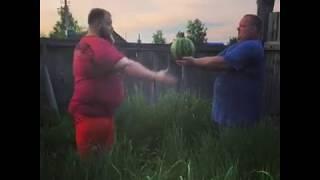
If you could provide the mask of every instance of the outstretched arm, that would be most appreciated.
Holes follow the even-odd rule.
[[[176,61],[177,64],[180,65],[190,66],[202,68],[208,70],[216,71],[225,70],[229,70],[233,68],[225,61],[223,56],[209,56],[207,57],[198,58],[188,57],[184,57],[181,59]]]
[[[162,70],[157,72],[149,70],[149,69],[145,67],[141,64],[140,63],[130,59],[126,57],[124,57],[116,63],[114,67],[117,71],[122,71],[131,76],[133,76],[144,79],[153,80],[163,82],[163,83],[172,84],[176,83],[176,78],[168,74],[167,75],[167,70]]]

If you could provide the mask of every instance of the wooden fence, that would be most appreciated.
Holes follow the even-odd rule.
[[[186,91],[204,98],[212,99],[213,95],[213,84],[217,73],[191,68],[183,69],[175,64],[170,54],[170,47],[168,44],[164,45],[129,43],[116,44],[119,50],[129,57],[141,63],[150,69],[157,70],[169,68],[169,72],[176,76],[180,80],[176,87],[172,87],[152,82],[141,80],[131,77],[126,77],[124,80],[127,94],[138,90],[142,91],[145,96],[151,103],[156,101],[158,95],[166,89],[170,88],[180,92]],[[44,97],[47,93],[51,95],[46,98],[50,99],[50,106],[61,111],[65,111],[71,97],[73,89],[72,66],[72,52],[77,40],[60,40],[46,39],[42,38],[40,41],[40,96]],[[264,114],[280,114],[280,14],[270,14],[269,41],[265,43],[265,53],[267,62],[265,87],[263,96],[264,100]],[[215,55],[223,50],[226,46],[211,46],[205,45],[197,48],[196,57],[210,56]]]
[[[267,41],[265,44],[265,48],[268,53],[266,53],[266,73],[266,77],[264,95],[264,112],[268,114],[280,114],[280,12],[273,12],[269,14],[268,30],[267,35]]]
[[[178,77],[179,83],[174,87],[167,86],[162,84],[141,80],[131,77],[126,77],[124,80],[127,94],[140,89],[150,102],[154,102],[158,96],[164,89],[171,88],[180,92],[187,91],[204,98],[212,98],[213,94],[213,86],[216,75],[215,73],[192,68],[186,68],[183,75],[181,68],[174,63],[169,50],[169,45],[134,44],[122,44],[117,47],[130,58],[134,59],[143,64],[150,69],[157,70],[169,68],[169,72]],[[54,91],[53,96],[48,96],[51,100],[51,106],[58,108],[62,111],[66,110],[68,104],[73,90],[72,67],[72,52],[75,42],[43,39],[41,39],[41,51],[40,58],[41,82],[45,90],[40,91],[47,94]],[[266,47],[267,66],[266,89],[264,94],[266,113],[276,113],[280,109],[278,101],[280,96],[279,92],[280,76],[280,46],[274,45],[269,43]],[[224,47],[207,47],[198,48],[196,56],[200,57],[210,55],[215,55],[224,49]],[[51,80],[51,85],[47,84],[47,80]]]
[[[275,41],[280,42],[280,12],[274,12],[269,14],[268,30],[267,35],[267,41]]]
[[[171,46],[167,45],[144,44],[128,43],[123,44],[117,44],[117,47],[127,56],[141,63],[150,69],[157,70],[169,68],[169,72],[179,79],[177,86],[173,87],[153,82],[142,80],[132,77],[125,77],[124,80],[127,94],[138,90],[142,91],[146,98],[152,102],[155,101],[160,93],[169,88],[180,92],[187,91],[205,98],[211,98],[212,96],[213,82],[215,78],[215,73],[200,70],[192,68],[187,68],[183,71],[181,67],[177,66],[174,62],[169,50]],[[51,91],[55,94],[51,96],[51,100],[56,99],[56,103],[50,103],[54,108],[57,103],[60,110],[65,110],[72,94],[73,83],[72,74],[72,52],[76,42],[72,40],[63,40],[41,39],[40,42],[40,62],[41,78],[43,86],[47,91],[42,90],[43,93]],[[215,55],[224,49],[226,46],[203,46],[198,48],[196,56],[200,57],[208,55]],[[52,84],[52,89],[45,82],[48,78],[48,74]],[[46,76],[45,70],[45,66],[49,72]]]
[[[266,44],[265,42],[266,56],[266,73],[264,91],[263,97],[264,101],[263,106],[264,104],[264,110],[265,114],[280,114],[280,42],[267,42]]]

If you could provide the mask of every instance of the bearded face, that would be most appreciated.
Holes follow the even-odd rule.
[[[105,27],[101,26],[98,31],[99,36],[111,42],[112,43],[114,43],[115,39],[114,41],[113,33],[113,29],[112,31],[109,27]]]
[[[111,17],[110,15],[106,15],[103,21],[98,28],[98,35],[103,38],[111,42],[112,43],[116,42],[115,41],[114,37],[113,36],[113,30]]]

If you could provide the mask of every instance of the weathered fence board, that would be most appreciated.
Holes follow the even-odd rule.
[[[274,12],[269,14],[269,22],[268,26],[267,41],[280,41],[280,12]]]
[[[169,50],[170,45],[137,44],[135,48],[133,43],[127,44],[117,44],[117,48],[130,58],[134,59],[148,67],[154,70],[164,69],[169,67],[169,72],[176,76],[180,80],[176,87],[171,87],[166,85],[130,77],[125,77],[124,81],[127,94],[133,92],[136,90],[141,90],[146,97],[151,103],[156,101],[157,98],[165,89],[170,88],[180,92],[187,91],[204,98],[212,99],[213,93],[213,85],[217,73],[215,73],[194,68],[185,68],[185,79],[182,79],[182,68],[175,64]],[[61,111],[65,111],[71,97],[73,89],[72,62],[73,49],[77,41],[67,41],[67,39],[63,45],[63,41],[55,40],[41,39],[40,41],[41,45],[47,49],[45,57],[46,59],[41,58],[41,64],[45,63],[48,68],[57,102],[58,106]],[[268,42],[265,46],[265,50],[267,61],[267,69],[266,84],[264,96],[265,102],[265,109],[266,113],[276,113],[280,112],[280,105],[279,101],[280,97],[280,43],[272,42]],[[202,46],[197,49],[196,57],[216,55],[225,48],[223,47],[216,47]],[[44,57],[42,53],[40,57]]]

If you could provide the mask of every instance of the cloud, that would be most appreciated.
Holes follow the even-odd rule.
[[[275,0],[274,9],[273,11],[276,12],[280,12],[280,0]]]
[[[169,39],[173,38],[178,31],[186,29],[187,20],[192,20],[198,17],[208,28],[207,35],[209,41],[219,41],[235,34],[235,28],[243,15],[249,13],[256,14],[256,0],[146,0],[81,0],[81,1],[71,1],[71,11],[74,16],[82,26],[87,26],[87,16],[90,10],[95,7],[99,7],[109,10],[112,14],[114,29],[121,35],[125,37],[130,41],[136,41],[140,32],[144,42],[152,42],[152,33],[159,29],[163,30],[164,34]],[[41,0],[41,8],[40,29],[45,31],[57,21],[57,14],[56,10],[60,4],[55,0]],[[280,1],[276,0],[275,4],[280,6]]]
[[[135,32],[142,32],[146,29],[156,31],[156,29],[164,29],[164,34],[168,34],[170,40],[174,37],[178,29],[174,32],[170,32],[166,33],[165,29],[168,27],[181,27],[184,31],[188,20],[192,20],[198,17],[208,28],[208,39],[212,41],[219,40],[232,35],[233,34],[228,35],[227,32],[233,32],[235,26],[238,22],[243,14],[250,13],[255,13],[256,9],[255,0],[251,0],[252,4],[248,5],[249,0],[243,0],[233,1],[229,0],[219,1],[204,1],[193,0],[189,1],[173,0],[169,1],[161,1],[151,0],[150,3],[154,3],[153,6],[157,6],[159,7],[157,11],[151,11],[139,12],[139,14],[133,14],[129,7],[123,6],[124,11],[128,11],[128,17],[122,16],[122,18],[114,21],[115,25],[115,29],[119,29],[121,32],[124,28],[126,32],[134,31]],[[220,28],[213,26],[216,24],[224,24],[226,30],[222,31],[219,30]],[[219,34],[212,35],[211,32],[216,33],[219,31]],[[217,28],[217,30],[211,30]]]

